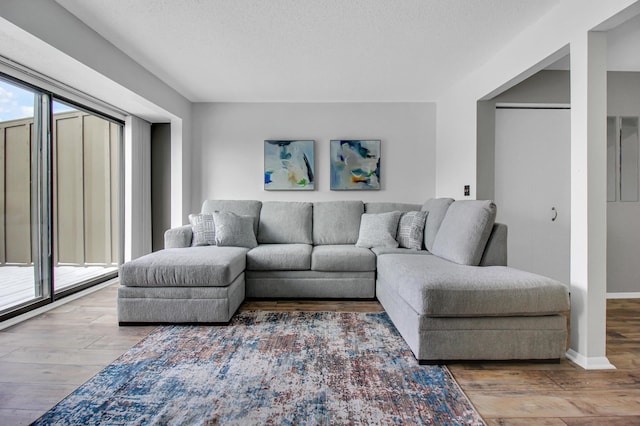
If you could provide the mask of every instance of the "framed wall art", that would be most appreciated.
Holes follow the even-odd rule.
[[[315,190],[314,155],[314,140],[264,140],[264,190]]]
[[[380,162],[381,144],[380,140],[331,140],[330,145],[330,169],[331,190],[380,190]]]

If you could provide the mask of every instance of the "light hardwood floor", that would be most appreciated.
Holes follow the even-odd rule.
[[[450,364],[449,368],[488,425],[640,425],[640,300],[608,300],[608,358],[619,369],[603,371],[585,371],[566,360],[556,364],[522,363],[490,363]],[[118,327],[115,306],[117,285],[113,285],[0,332],[0,425],[28,424],[147,335],[154,327]],[[374,302],[332,301],[328,302],[288,301],[249,301],[241,309],[337,311],[381,311],[380,305]]]

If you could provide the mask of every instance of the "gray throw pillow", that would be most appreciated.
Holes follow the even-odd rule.
[[[229,212],[214,212],[213,215],[216,230],[215,235],[216,246],[231,246],[253,248],[258,245],[256,239],[253,226],[254,220],[253,216],[242,216]]]
[[[402,213],[398,211],[394,212],[375,214],[362,214],[359,232],[359,236],[355,246],[363,248],[383,247],[398,248],[398,243],[395,238],[397,231],[399,219]]]
[[[189,221],[192,227],[193,237],[192,242],[192,246],[199,246],[216,245],[215,234],[215,224],[213,216],[211,213],[203,213],[199,214],[189,214]]]
[[[402,214],[399,222],[398,229],[397,240],[400,247],[417,250],[421,250],[424,243],[424,237],[423,237],[425,225],[428,213],[427,211],[410,211]]]

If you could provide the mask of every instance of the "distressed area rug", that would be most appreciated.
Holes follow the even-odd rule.
[[[480,425],[484,424],[445,366],[420,366],[385,313],[242,312],[236,315],[229,326],[162,326],[42,416],[35,424],[83,424],[202,424],[206,425],[227,424],[397,424]]]

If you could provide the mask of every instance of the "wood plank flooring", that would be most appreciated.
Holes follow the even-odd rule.
[[[608,300],[608,358],[619,369],[602,371],[586,371],[565,360],[558,364],[522,363],[459,363],[448,365],[462,388],[488,424],[509,426],[640,425],[640,299]],[[74,301],[0,332],[0,425],[25,425],[31,422],[147,335],[154,327],[118,327],[115,307],[117,284]],[[248,301],[242,306],[243,310],[310,311],[352,311],[375,312],[383,310],[376,301],[285,301]]]

